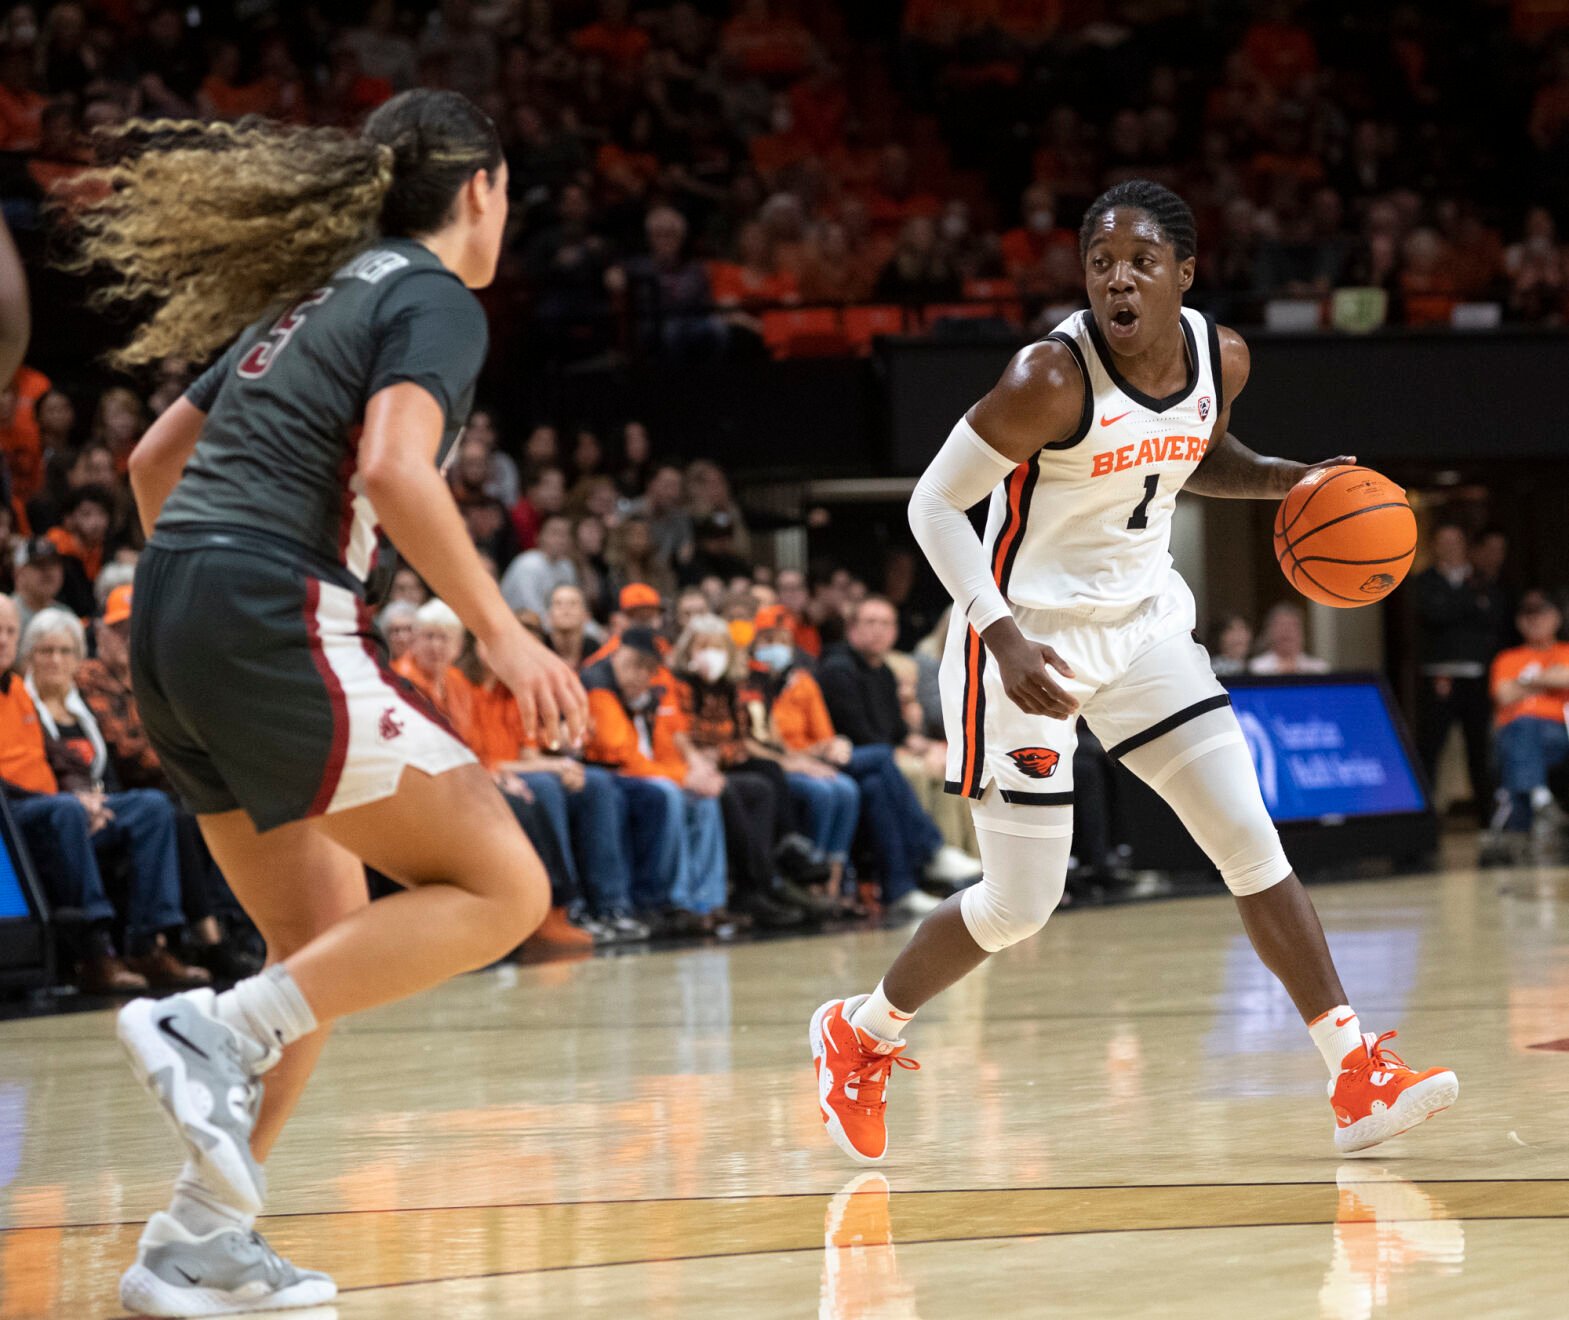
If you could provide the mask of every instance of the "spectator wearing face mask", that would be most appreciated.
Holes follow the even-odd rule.
[[[664,852],[636,852],[633,882],[638,914],[651,919],[659,930],[671,933],[711,932],[726,923],[727,872],[723,818],[718,799],[724,780],[706,761],[690,762],[677,741],[685,720],[675,691],[654,681],[663,667],[655,633],[645,627],[626,628],[616,649],[582,673],[590,704],[590,731],[584,750],[585,760],[636,781],[643,790],[628,802],[635,831],[639,816],[666,841]]]
[[[781,764],[793,796],[805,811],[813,844],[822,852],[830,868],[828,893],[842,895],[851,845],[861,817],[861,792],[855,780],[844,771],[854,752],[849,740],[835,734],[820,688],[810,672],[809,659],[796,647],[794,616],[780,604],[764,606],[755,616],[751,671],[743,697],[754,728],[761,740],[783,749]]]

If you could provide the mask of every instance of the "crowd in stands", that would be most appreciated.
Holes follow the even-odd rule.
[[[69,202],[90,131],[137,114],[235,119],[250,114],[351,127],[379,102],[410,85],[452,87],[484,105],[505,136],[514,206],[512,235],[492,308],[506,310],[497,347],[549,361],[654,352],[693,358],[796,344],[865,349],[873,335],[982,319],[1045,326],[1080,301],[1075,225],[1086,204],[1107,185],[1139,175],[1178,187],[1199,214],[1200,260],[1194,298],[1233,322],[1258,321],[1274,298],[1307,304],[1306,322],[1440,324],[1477,303],[1519,323],[1563,324],[1569,300],[1569,30],[1563,5],[1477,1],[1433,10],[1277,2],[1247,6],[975,0],[386,0],[321,6],[61,2],[14,4],[0,17],[0,196],[16,228],[34,227],[46,196]],[[1328,296],[1345,287],[1377,292],[1346,303],[1343,322]]]

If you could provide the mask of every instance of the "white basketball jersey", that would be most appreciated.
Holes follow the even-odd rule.
[[[1073,437],[1045,446],[992,493],[985,540],[996,580],[1010,602],[1030,609],[1102,609],[1112,614],[1163,593],[1171,577],[1170,530],[1176,496],[1204,454],[1223,400],[1218,338],[1212,319],[1186,308],[1180,313],[1189,369],[1188,382],[1174,394],[1157,400],[1124,381],[1090,311],[1081,311],[1065,319],[1047,338],[1062,342],[1074,355],[1086,384],[1084,409]]]

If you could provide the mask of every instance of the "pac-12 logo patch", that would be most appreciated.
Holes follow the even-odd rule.
[[[1023,774],[1031,778],[1044,779],[1051,777],[1057,768],[1060,758],[1058,752],[1044,747],[1035,746],[1015,749],[1006,753]]]
[[[1207,420],[1211,409],[1211,397],[1206,395],[1200,397],[1197,404],[1198,414],[1201,421]]]

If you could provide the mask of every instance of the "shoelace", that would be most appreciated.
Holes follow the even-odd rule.
[[[1391,1050],[1383,1049],[1383,1042],[1394,1037],[1398,1034],[1396,1030],[1390,1030],[1379,1035],[1368,1049],[1368,1062],[1360,1067],[1368,1069],[1388,1069],[1397,1068],[1409,1070],[1403,1059]]]
[[[855,1099],[849,1102],[856,1108],[870,1114],[885,1106],[884,1093],[894,1065],[909,1070],[919,1070],[921,1066],[916,1060],[899,1055],[881,1055],[869,1054],[864,1062],[850,1069],[846,1077],[845,1090],[847,1101],[851,1082],[855,1084]]]

